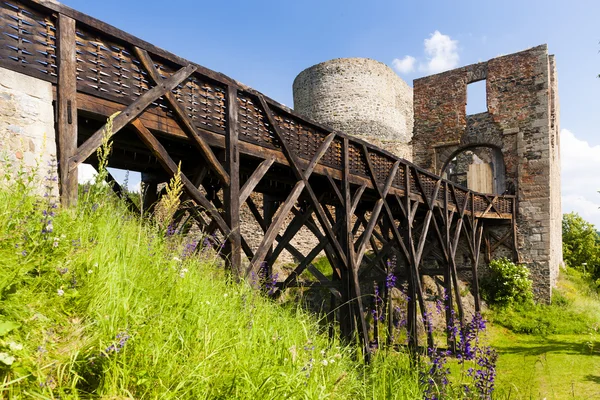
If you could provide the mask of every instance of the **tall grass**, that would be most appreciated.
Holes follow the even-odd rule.
[[[378,354],[369,367],[358,362],[353,347],[343,344],[321,332],[315,317],[294,306],[281,306],[263,297],[248,285],[231,281],[211,246],[202,247],[202,237],[186,238],[165,235],[159,226],[131,215],[122,204],[97,185],[83,195],[77,208],[59,210],[51,196],[40,200],[27,192],[26,186],[0,190],[0,398],[20,399],[83,398],[239,399],[322,398],[346,399],[367,398],[413,399],[422,397],[418,374],[403,353]]]

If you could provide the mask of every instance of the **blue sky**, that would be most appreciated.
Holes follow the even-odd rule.
[[[291,85],[297,73],[314,64],[337,57],[370,57],[396,68],[399,75],[411,85],[414,78],[427,75],[435,69],[465,65],[546,43],[557,59],[561,113],[563,164],[563,203],[565,212],[575,210],[600,227],[600,195],[594,192],[600,189],[600,78],[599,30],[600,1],[509,0],[500,2],[448,1],[262,1],[202,1],[180,0],[165,1],[65,0],[65,4],[111,24],[178,55],[230,76],[289,106],[293,106]]]

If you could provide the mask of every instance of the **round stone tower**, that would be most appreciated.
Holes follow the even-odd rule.
[[[413,90],[393,70],[383,63],[371,59],[361,58],[340,58],[317,64],[301,72],[293,82],[294,110],[315,121],[341,131],[364,139],[408,160],[412,160],[412,151],[409,143],[412,137],[413,123]]]

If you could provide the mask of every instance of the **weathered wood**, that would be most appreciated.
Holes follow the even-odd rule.
[[[173,161],[166,150],[154,136],[139,120],[135,119],[131,124],[135,129],[141,140],[151,149],[153,153],[159,160],[167,172],[172,176],[177,175],[178,168],[177,164]],[[189,179],[182,173],[181,178],[184,188],[193,200],[195,201],[207,211],[225,236],[229,235],[231,232],[229,227],[217,210]]]
[[[229,85],[227,95],[227,105],[228,115],[226,133],[226,159],[225,163],[226,167],[226,171],[221,171],[222,167],[212,152],[209,146],[194,132],[194,138],[198,139],[196,142],[203,150],[204,155],[212,168],[217,172],[224,185],[225,219],[230,228],[230,232],[226,239],[227,241],[226,250],[229,260],[228,264],[235,278],[238,279],[242,277],[241,253],[240,210],[240,183],[239,179],[240,159],[238,143],[237,121],[238,123],[237,89]],[[194,126],[191,122],[179,107],[171,93],[172,106],[179,109],[179,113],[183,114],[182,119],[185,119],[190,126]],[[224,180],[228,178],[229,183]]]
[[[264,176],[275,161],[275,157],[269,157],[260,163],[260,164],[253,173],[244,184],[240,191],[240,195],[239,202],[241,204],[245,203],[247,199]]]
[[[297,158],[287,144],[270,108],[267,104],[263,96],[259,96],[259,100],[270,124],[273,128],[274,132],[282,147],[282,151],[286,157],[296,177],[304,183],[304,188],[307,192],[316,212],[317,217],[326,234],[327,238],[331,243],[337,257],[344,265],[347,265],[346,256],[335,236],[328,221],[324,211],[309,183],[307,175],[301,171]],[[324,154],[337,134],[331,132],[326,138],[320,147],[315,156],[319,156],[317,162]]]
[[[345,227],[346,237],[344,242],[346,249],[346,264],[351,273],[353,284],[353,298],[348,300],[353,300],[356,304],[358,318],[360,325],[360,331],[359,331],[363,346],[364,358],[367,363],[371,358],[371,352],[369,344],[369,338],[368,329],[365,318],[365,313],[362,298],[358,270],[360,265],[360,261],[357,256],[354,251],[355,248],[354,237],[351,227],[352,214],[351,205],[351,195],[349,179],[350,172],[349,151],[349,140],[345,138],[343,144],[343,173],[345,221]],[[377,220],[378,216],[375,216],[372,220]],[[392,174],[395,176],[395,169]],[[363,249],[362,254],[365,254]]]
[[[75,205],[77,201],[78,187],[78,174],[77,169],[69,170],[69,159],[77,149],[78,124],[77,119],[77,87],[76,34],[75,20],[60,13],[58,20],[58,73],[57,96],[57,131],[58,143],[60,184],[61,204],[67,207]]]
[[[300,172],[296,162],[293,157],[288,161],[294,165],[294,171],[300,175],[298,181],[282,205],[279,213],[265,234],[261,243],[255,254],[255,256],[251,263],[251,268],[254,268],[263,261],[268,251],[268,248],[274,239],[284,222],[287,215],[304,189],[307,188],[308,179],[319,161],[329,147],[336,134],[330,134],[326,140],[320,146],[313,158],[304,172]],[[266,105],[265,100],[261,98],[261,104],[268,109],[265,110],[275,131],[279,133],[279,129],[274,124],[274,119],[270,111]],[[316,197],[312,203],[317,209],[318,215],[322,215],[322,210]],[[280,142],[285,143],[280,134],[279,136]],[[289,156],[289,148],[285,153]],[[324,215],[322,224],[326,222]],[[285,144],[281,145],[286,148]],[[312,190],[308,191],[313,194]]]
[[[392,183],[395,178],[399,166],[399,162],[396,162],[393,167],[392,170],[388,176],[383,189],[379,188],[378,184],[373,176],[374,185],[377,186],[380,198],[377,200],[368,225],[365,230],[364,237],[357,250],[355,263],[359,266],[365,251],[368,241],[378,221],[380,212],[385,206],[386,202],[386,198]],[[391,221],[393,225],[393,217]]]
[[[225,186],[230,185],[231,173],[226,171],[189,117],[187,113],[181,106],[172,92],[168,90],[164,96],[178,120],[184,127],[185,132],[199,150],[201,154],[205,159],[209,167],[214,171]],[[227,106],[228,114],[226,141],[226,148],[231,141],[231,136],[230,131],[236,129],[237,125],[237,89],[233,86],[228,86]],[[160,75],[148,53],[144,50],[138,47],[134,47],[134,52],[147,72],[152,81],[158,85],[164,80]],[[235,137],[235,152],[237,152],[237,134]],[[237,163],[239,164],[239,157],[236,156]]]
[[[78,165],[86,160],[101,144],[104,135],[111,137],[128,124],[135,120],[150,104],[173,89],[182,82],[189,77],[189,75],[195,71],[195,66],[188,65],[177,72],[170,77],[143,94],[122,112],[115,116],[112,122],[112,128],[110,132],[107,132],[107,126],[105,125],[93,134],[83,145],[78,148],[76,153],[69,159],[69,171],[74,170]]]

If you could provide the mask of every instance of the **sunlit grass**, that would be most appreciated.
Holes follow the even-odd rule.
[[[386,398],[413,399],[421,397],[417,373],[404,353],[378,354],[370,366],[364,367],[355,346],[344,344],[322,332],[316,317],[293,305],[282,306],[262,296],[245,283],[237,284],[230,280],[214,250],[204,247],[188,257],[190,240],[202,242],[202,238],[165,237],[164,229],[138,219],[126,211],[125,206],[99,190],[82,194],[79,208],[59,211],[51,206],[52,202],[4,190],[0,194],[0,351],[15,360],[9,365],[1,362],[2,397],[13,399],[38,398],[235,398],[239,399],[322,398]],[[51,219],[51,233],[46,229]]]

